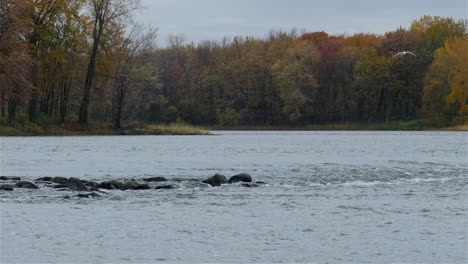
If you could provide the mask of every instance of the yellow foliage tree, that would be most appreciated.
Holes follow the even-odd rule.
[[[424,94],[424,101],[426,109],[432,113],[436,113],[445,117],[448,122],[453,121],[456,123],[464,123],[468,121],[468,89],[467,85],[468,79],[468,37],[464,36],[446,42],[443,47],[437,50],[435,54],[435,59],[426,76]]]

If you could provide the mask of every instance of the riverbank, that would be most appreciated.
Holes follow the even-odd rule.
[[[70,124],[40,126],[34,123],[26,122],[11,126],[0,125],[0,136],[70,136],[87,135],[91,136],[100,135],[102,136],[107,135],[210,135],[210,130],[245,131],[468,131],[468,125],[461,125],[449,127],[434,127],[426,120],[415,120],[409,121],[393,122],[389,124],[376,124],[356,123],[340,124],[318,125],[294,126],[234,126],[224,127],[216,126],[204,128],[182,124],[160,125],[147,125],[145,124],[133,125],[117,130],[110,125],[91,125],[85,126],[74,123]]]
[[[85,126],[77,124],[50,125],[44,126],[40,126],[36,124],[28,122],[11,126],[6,126],[0,125],[0,136],[78,136],[82,135],[91,136],[120,135],[210,135],[210,131],[194,126],[177,124],[165,125],[135,125],[119,129],[115,129],[109,125],[91,125]]]
[[[379,124],[359,123],[336,124],[318,125],[292,126],[241,126],[219,127],[209,127],[210,130],[244,131],[290,131],[294,130],[299,131],[468,131],[468,125],[462,125],[447,127],[433,127],[428,120],[413,120],[411,121],[401,121],[393,122],[388,124],[384,123]]]

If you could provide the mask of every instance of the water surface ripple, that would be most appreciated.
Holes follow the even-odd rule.
[[[228,176],[247,171],[257,180],[268,184],[257,188],[243,188],[236,185],[227,185],[216,188],[205,188],[189,181],[178,183],[182,188],[175,190],[113,191],[96,199],[61,198],[74,193],[57,191],[51,188],[36,190],[17,189],[12,192],[0,192],[0,263],[35,263],[39,262],[80,263],[139,263],[146,262],[173,263],[202,262],[231,263],[263,262],[332,263],[352,262],[381,263],[468,263],[468,174],[468,138],[466,133],[426,132],[221,132],[213,136],[160,137],[154,136],[132,137],[67,137],[1,138],[0,175],[23,177],[26,181],[45,176],[65,176],[98,181],[162,176],[168,178],[203,179],[216,173]]]

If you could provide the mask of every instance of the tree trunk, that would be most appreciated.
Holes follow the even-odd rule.
[[[6,114],[5,104],[6,106],[5,94],[6,93],[2,92],[1,97],[1,114],[2,118],[5,118]]]
[[[70,91],[71,84],[71,80],[68,80],[67,82],[66,80],[62,86],[62,89],[60,103],[60,119],[63,124],[65,121],[68,108],[69,95]]]
[[[11,126],[16,119],[17,105],[17,101],[14,99],[9,99],[8,102],[8,122]]]
[[[114,100],[114,107],[113,105],[114,111],[114,126],[117,130],[121,128],[121,123],[123,111],[124,101],[124,97],[125,89],[124,84],[118,84],[117,92],[116,97]]]
[[[100,41],[104,26],[103,22],[98,22],[98,18],[96,18],[94,32],[93,47],[88,66],[83,95],[83,97],[80,108],[79,117],[79,122],[82,124],[87,124],[88,122],[89,105],[91,92],[95,75],[95,71],[97,58],[99,49]],[[100,28],[95,28],[98,26]]]
[[[31,122],[35,122],[36,121],[38,117],[39,107],[39,95],[37,91],[37,88],[35,88],[29,103],[29,119]]]
[[[387,101],[385,105],[385,121],[388,125],[391,122],[392,118],[393,102],[393,98],[390,97]]]

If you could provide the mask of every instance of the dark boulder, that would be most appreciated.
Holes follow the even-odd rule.
[[[42,177],[37,179],[36,179],[33,181],[40,182],[51,182],[53,181],[53,177]]]
[[[103,182],[99,184],[98,187],[99,189],[114,190],[118,188],[113,184],[109,182]]]
[[[98,188],[102,189],[113,190],[117,189],[122,190],[127,190],[128,188],[124,183],[114,180],[113,181],[103,182],[100,184]]]
[[[38,189],[40,188],[36,185],[30,182],[25,181],[22,181],[18,182],[14,185],[18,188],[34,189]]]
[[[260,187],[260,185],[255,183],[248,183],[244,182],[239,185],[239,186],[243,187],[252,188],[256,187]]]
[[[88,188],[82,183],[80,179],[71,177],[65,185],[73,191],[88,191]]]
[[[85,193],[76,195],[76,197],[81,198],[97,198],[102,196],[98,194],[93,192],[94,193]]]
[[[225,184],[229,182],[228,181],[226,177],[222,175],[217,174],[201,182],[206,183],[214,187],[217,186],[221,186],[221,184]]]
[[[229,179],[229,183],[246,182],[252,182],[252,178],[249,174],[245,173],[241,173],[243,174],[238,174],[233,176]]]
[[[130,190],[147,190],[152,188],[147,184],[142,184],[135,181],[129,181],[124,183],[125,187]]]
[[[176,185],[162,185],[160,186],[155,187],[155,190],[164,190],[177,189],[180,187]]]
[[[21,178],[20,177],[12,176],[2,176],[1,175],[0,180],[5,181],[21,181]]]
[[[162,177],[152,177],[148,178],[144,178],[143,181],[150,182],[164,182],[169,181],[166,178]]]
[[[96,182],[89,181],[84,184],[85,186],[93,189],[97,189],[98,188],[100,184]]]
[[[52,177],[52,182],[60,184],[62,184],[66,185],[69,181],[69,179],[64,177],[54,177],[53,179]]]
[[[0,185],[0,191],[12,191],[14,190],[14,186],[12,185]]]

